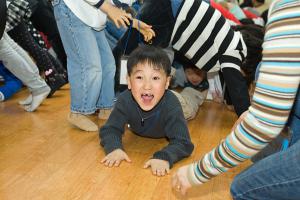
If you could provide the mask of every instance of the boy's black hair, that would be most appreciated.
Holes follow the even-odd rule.
[[[156,69],[161,69],[165,72],[167,76],[170,76],[171,70],[171,65],[169,57],[167,55],[161,48],[153,46],[147,45],[142,45],[138,47],[130,54],[130,55],[127,62],[127,71],[129,76],[131,75],[133,67],[134,67],[141,63],[147,63]]]
[[[244,61],[243,61],[241,69],[243,70],[246,76],[247,83],[248,87],[252,82],[254,80],[255,74],[256,69],[259,63],[262,59],[262,47],[264,36],[264,28],[258,25],[253,24],[249,24],[247,25],[243,25],[234,27],[232,28],[236,31],[240,31],[242,35],[244,41],[247,47],[247,55]]]

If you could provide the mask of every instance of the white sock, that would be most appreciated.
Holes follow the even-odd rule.
[[[22,105],[30,105],[32,102],[32,98],[33,100],[32,95],[31,93],[26,99],[19,101],[19,104]]]
[[[2,92],[0,92],[0,102],[5,100],[5,98]]]
[[[50,92],[50,90],[49,90],[45,92],[35,96],[32,96],[32,100],[31,104],[27,105],[24,106],[24,109],[29,112],[32,112],[36,110],[43,101],[48,95]]]

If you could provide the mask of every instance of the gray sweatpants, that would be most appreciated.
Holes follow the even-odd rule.
[[[202,92],[199,91],[190,87],[186,87],[179,93],[173,90],[171,90],[177,97],[179,100],[183,110],[184,116],[186,120],[190,120],[194,118],[196,115],[198,111],[200,104],[201,106],[206,98],[208,90],[206,90]]]
[[[0,41],[0,59],[3,62],[4,66],[18,78],[28,87],[33,96],[38,95],[47,91],[51,89],[49,87],[46,83],[40,76],[37,66],[35,64],[26,52],[8,36],[5,31],[2,38]]]

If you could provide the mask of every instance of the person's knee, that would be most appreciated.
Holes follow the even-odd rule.
[[[235,198],[237,195],[237,188],[236,187],[238,186],[235,181],[233,181],[230,187],[230,191],[231,195],[233,198],[233,199],[237,199]]]
[[[107,60],[107,62],[102,66],[103,68],[103,72],[106,76],[113,77],[115,76],[116,71],[116,67],[114,58],[112,57],[111,59]]]
[[[230,191],[231,195],[234,200],[241,200],[245,198],[242,198],[242,193],[243,193],[242,191],[243,187],[241,185],[241,181],[240,183],[239,178],[240,177],[236,176],[233,181],[230,187]]]

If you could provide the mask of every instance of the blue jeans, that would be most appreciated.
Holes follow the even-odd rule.
[[[172,12],[174,17],[176,17],[178,10],[183,0],[171,0]],[[210,4],[210,0],[202,0],[204,1],[209,4]]]
[[[171,4],[173,16],[176,17],[178,10],[182,2],[182,0],[171,0]]]
[[[52,2],[55,16],[65,51],[67,55],[67,61],[68,75],[71,88],[71,112],[77,113],[88,114],[94,113],[98,109],[108,109],[113,106],[114,94],[114,87],[115,63],[110,47],[105,36],[104,30],[100,31],[95,30],[85,24],[78,18],[74,14],[65,4],[63,0],[55,0]]]
[[[291,139],[289,148],[275,153],[258,161],[240,174],[236,176],[231,186],[231,194],[235,200],[257,199],[262,200],[274,200],[291,199],[300,200],[300,194],[299,190],[300,184],[300,120],[300,92],[299,88],[292,111],[290,115],[288,124],[291,130]]]
[[[290,128],[291,132],[291,135],[290,146],[297,142],[300,138],[300,89],[299,89],[300,87],[298,87],[298,91],[295,99],[295,103],[294,103],[292,111],[289,118],[289,122],[288,124]]]
[[[124,35],[127,30],[128,29],[123,27],[119,28],[118,29],[112,21],[107,21],[105,30],[105,34],[110,45],[111,49],[114,49],[117,44],[117,43],[122,36]]]

